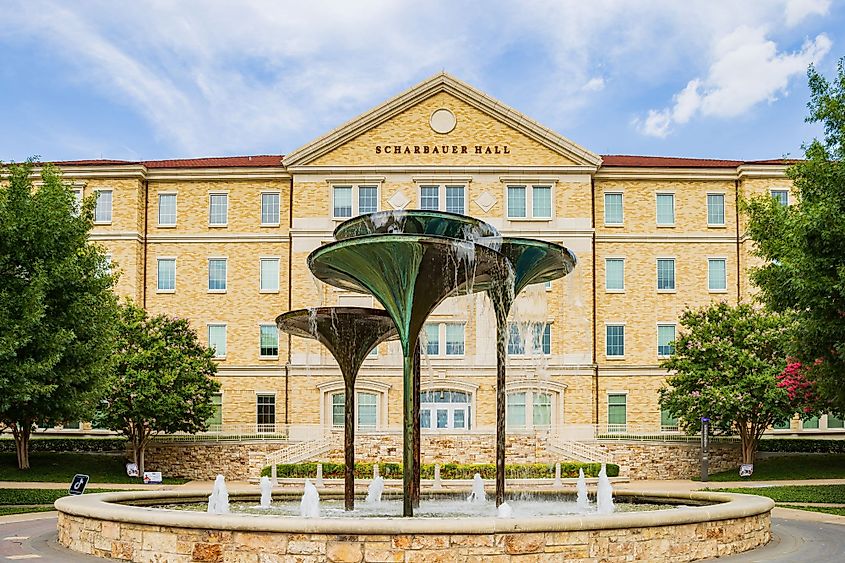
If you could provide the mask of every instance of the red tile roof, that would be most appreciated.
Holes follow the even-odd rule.
[[[742,164],[744,161],[733,160],[711,159],[676,157],[643,156],[629,155],[602,155],[602,166],[637,167],[656,167],[679,168],[734,168]]]
[[[149,168],[211,168],[234,167],[266,167],[281,166],[283,155],[256,155],[252,156],[212,157],[181,159],[158,160],[146,161],[142,162]]]

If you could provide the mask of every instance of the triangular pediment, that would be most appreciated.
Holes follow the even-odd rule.
[[[554,165],[598,167],[601,162],[600,156],[589,151],[504,104],[444,72],[434,76],[287,155],[283,161],[286,166],[317,166],[401,164],[448,164],[473,165],[497,163],[507,165]],[[435,113],[439,111],[438,117],[445,117],[445,127],[436,121]]]

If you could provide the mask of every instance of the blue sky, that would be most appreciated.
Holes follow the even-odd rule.
[[[806,69],[810,63],[832,77],[837,59],[845,55],[845,2],[838,0],[643,0],[401,1],[395,0],[280,2],[244,1],[98,1],[68,2],[0,0],[4,21],[0,29],[0,161],[20,161],[34,154],[50,160],[91,158],[148,159],[200,156],[286,153],[443,69],[587,148],[600,153],[759,159],[801,154],[801,144],[819,133],[819,128],[804,123],[807,102]]]

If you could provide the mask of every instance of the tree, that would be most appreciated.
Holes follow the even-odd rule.
[[[787,173],[793,182],[795,196],[791,205],[782,207],[769,197],[754,197],[744,205],[749,217],[748,234],[755,242],[755,253],[766,263],[752,271],[752,280],[761,290],[760,296],[771,309],[792,312],[796,318],[792,354],[805,365],[812,365],[820,394],[836,402],[836,411],[845,413],[845,285],[845,58],[838,62],[838,77],[830,83],[811,66],[808,72],[811,98],[808,104],[810,113],[805,121],[822,123],[825,135],[823,140],[814,140],[805,149],[805,159],[791,166]]]
[[[787,391],[778,385],[779,377],[785,368],[789,321],[784,316],[756,309],[747,303],[734,306],[719,302],[697,310],[685,310],[679,319],[683,329],[674,344],[675,352],[660,366],[674,372],[667,380],[668,386],[660,390],[660,405],[676,415],[682,428],[691,433],[699,430],[701,417],[709,417],[714,432],[740,435],[743,463],[753,463],[761,434],[776,422],[794,415],[795,406],[790,402]]]
[[[29,441],[35,424],[51,425],[89,417],[97,400],[112,357],[116,300],[111,290],[115,278],[109,273],[106,258],[101,248],[87,241],[92,227],[94,199],[89,199],[79,208],[70,186],[63,183],[58,170],[48,165],[41,169],[41,186],[33,186],[33,163],[7,166],[2,170],[7,182],[0,186],[0,341],[0,422],[12,430],[15,439],[19,469],[29,469]]]
[[[97,419],[99,424],[126,435],[133,449],[133,461],[138,465],[139,474],[143,475],[145,450],[151,437],[159,433],[187,432],[194,433],[208,429],[207,421],[213,414],[212,395],[219,390],[219,383],[212,379],[216,372],[216,363],[212,360],[214,351],[199,344],[197,335],[187,320],[160,315],[150,317],[147,312],[127,301],[120,306],[119,315],[116,366],[107,383],[107,391],[101,404]]]

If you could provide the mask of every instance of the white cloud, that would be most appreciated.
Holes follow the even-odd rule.
[[[830,0],[788,0],[785,9],[785,18],[787,26],[792,26],[796,25],[811,15],[826,15],[830,7]]]
[[[591,92],[597,92],[603,90],[605,86],[605,80],[601,77],[594,77],[587,81],[582,88],[584,91]]]
[[[790,80],[805,73],[809,64],[819,62],[829,51],[833,42],[824,34],[820,34],[813,39],[805,41],[800,50],[791,53],[778,51],[777,45],[767,37],[764,29],[742,26],[717,41],[713,51],[713,59],[705,78],[697,78],[690,81],[684,89],[674,96],[672,106],[659,110],[650,110],[644,120],[637,120],[636,124],[642,133],[649,136],[666,137],[670,132],[673,124],[684,124],[697,115],[705,117],[732,118],[741,115],[763,102],[774,102],[779,96],[787,94]]]

